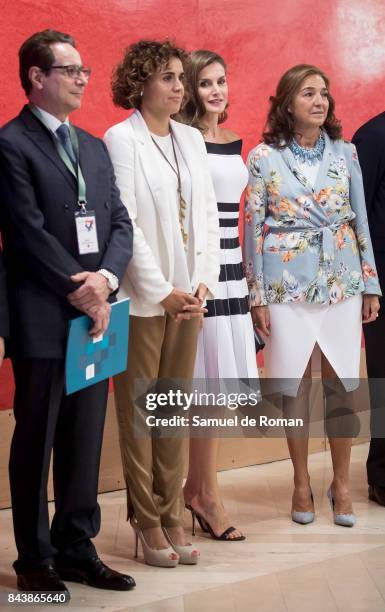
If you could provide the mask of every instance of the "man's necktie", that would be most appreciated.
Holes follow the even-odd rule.
[[[56,131],[56,133],[63,147],[73,164],[76,165],[77,162],[74,150],[71,142],[69,126],[63,122]]]

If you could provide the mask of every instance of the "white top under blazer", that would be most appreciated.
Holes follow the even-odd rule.
[[[175,153],[177,157],[180,175],[182,195],[185,203],[185,216],[183,220],[183,228],[187,236],[187,241],[185,244],[182,238],[180,221],[179,216],[179,205],[178,180],[177,175],[173,169],[176,169],[173,144],[171,138],[171,134],[161,137],[151,133],[152,137],[160,148],[168,161],[158,152],[158,161],[162,168],[162,176],[163,180],[167,181],[167,190],[175,196],[172,202],[170,197],[171,212],[170,217],[172,224],[172,237],[169,238],[173,241],[174,253],[174,276],[170,281],[173,286],[188,293],[192,292],[194,283],[192,282],[194,255],[193,233],[191,230],[191,178],[189,170],[179,149],[177,143],[175,143]]]
[[[164,179],[160,157],[147,126],[140,112],[136,110],[129,118],[110,128],[104,137],[113,165],[122,201],[127,209],[133,224],[134,234],[133,255],[121,284],[118,298],[131,297],[131,314],[138,316],[157,316],[165,314],[160,302],[172,292],[175,267],[175,253],[171,217],[175,195],[167,187],[170,183]],[[171,127],[177,143],[191,176],[191,221],[190,230],[193,234],[194,253],[191,274],[192,293],[203,282],[209,289],[208,297],[214,296],[219,274],[219,258],[220,242],[218,214],[215,195],[209,171],[207,154],[202,134],[195,128],[170,120]]]

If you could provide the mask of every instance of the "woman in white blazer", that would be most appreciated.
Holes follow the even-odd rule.
[[[106,131],[105,139],[114,167],[118,186],[134,226],[134,253],[120,288],[120,297],[130,296],[131,300],[129,351],[127,370],[115,378],[114,383],[123,467],[127,485],[128,515],[136,534],[136,543],[140,537],[146,563],[159,566],[174,566],[180,563],[197,563],[199,552],[191,544],[186,546],[182,524],[183,503],[182,486],[184,463],[183,434],[168,438],[153,436],[135,437],[134,425],[141,412],[135,401],[135,379],[151,379],[166,378],[192,379],[200,320],[205,310],[203,306],[206,297],[213,296],[219,273],[219,226],[215,195],[210,178],[204,141],[198,130],[174,121],[170,117],[180,110],[184,96],[184,68],[185,53],[168,42],[141,41],[128,47],[113,76],[113,97],[115,104],[127,109],[137,109],[130,117]]]

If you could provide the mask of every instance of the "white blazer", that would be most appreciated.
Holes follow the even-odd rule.
[[[173,290],[174,256],[170,199],[174,205],[175,195],[168,191],[159,166],[159,159],[146,124],[139,111],[135,111],[129,118],[113,126],[106,132],[104,139],[112,161],[122,201],[127,209],[133,224],[134,233],[133,254],[120,287],[119,298],[131,297],[131,314],[139,316],[155,316],[165,314],[160,302]],[[195,290],[200,282],[209,287],[209,297],[213,297],[219,276],[219,259],[220,241],[217,205],[208,165],[207,154],[203,138],[197,129],[171,120],[173,133],[191,175],[192,193],[191,207],[194,242],[193,278]]]

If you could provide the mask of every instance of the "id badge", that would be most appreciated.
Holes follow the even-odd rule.
[[[99,253],[96,224],[96,217],[94,211],[87,211],[85,214],[81,212],[75,212],[75,218],[78,246],[80,255],[95,253]]]

